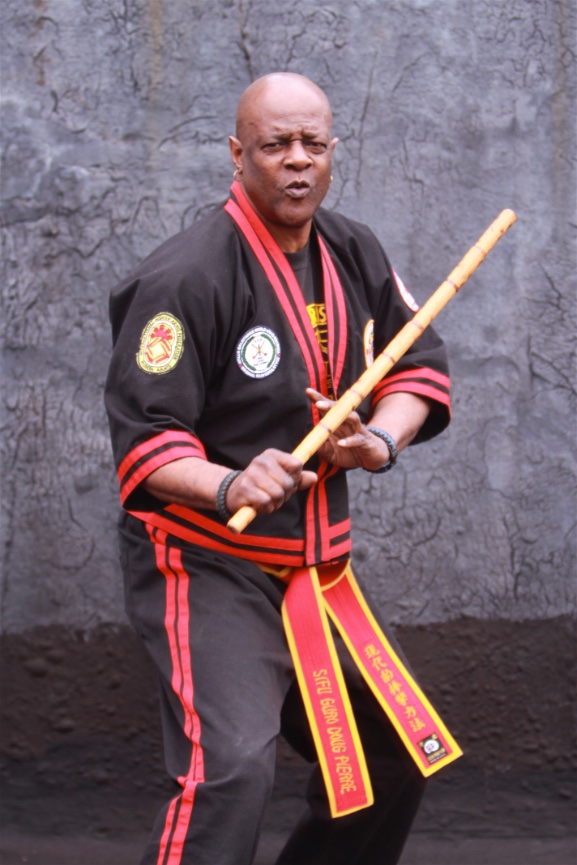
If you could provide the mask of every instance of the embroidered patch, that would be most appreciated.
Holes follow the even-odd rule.
[[[180,321],[169,313],[162,312],[149,321],[141,335],[139,351],[136,356],[138,366],[145,372],[153,374],[165,374],[174,368],[182,355],[183,350],[184,334],[183,327]]]
[[[366,325],[364,331],[363,340],[365,359],[367,368],[371,366],[374,361],[374,320],[369,320]]]
[[[429,763],[432,764],[436,762],[447,754],[446,750],[442,744],[436,732],[430,735],[417,743],[422,749]]]
[[[419,306],[404,284],[403,282],[394,269],[393,268],[393,273],[401,296],[408,307],[415,313],[419,311]]]
[[[276,369],[280,361],[281,355],[280,343],[274,332],[265,327],[254,327],[245,334],[238,343],[236,352],[237,362],[241,370],[248,376],[252,378],[263,378],[272,374]]]

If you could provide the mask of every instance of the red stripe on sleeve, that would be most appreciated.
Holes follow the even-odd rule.
[[[198,452],[195,455],[206,459],[206,454],[202,443],[194,436],[188,432],[175,430],[168,430],[148,439],[131,450],[122,461],[118,469],[118,475],[121,485],[125,476],[136,463],[148,454],[166,445],[178,442],[188,443],[191,448]]]
[[[373,409],[380,399],[390,393],[397,392],[407,392],[425,396],[450,408],[450,378],[446,375],[426,367],[405,371],[385,378],[374,387],[371,397],[371,405]]]
[[[379,389],[378,393],[375,393],[371,401],[371,410],[385,396],[390,393],[401,392],[411,393],[431,399],[444,405],[449,409],[451,405],[450,395],[430,385],[424,383],[414,382],[405,382],[385,386]]]
[[[351,525],[351,521],[349,517],[343,521],[334,525],[329,528],[329,536],[331,540],[342,535],[350,533]]]
[[[186,447],[176,447],[168,448],[161,452],[150,458],[143,464],[131,475],[123,486],[120,494],[121,504],[123,504],[129,496],[140,483],[154,471],[164,465],[182,458],[191,457],[207,459],[203,451],[202,455],[196,448]]]
[[[450,388],[450,377],[444,374],[427,367],[415,368],[417,369],[403,371],[387,377],[380,383],[396,382],[411,379],[426,379],[448,389]]]

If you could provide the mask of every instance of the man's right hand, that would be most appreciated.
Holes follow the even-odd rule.
[[[248,505],[258,513],[268,514],[281,507],[295,492],[309,488],[317,481],[317,475],[310,471],[303,471],[302,462],[291,454],[274,449],[267,449],[253,459],[244,471],[231,483],[226,496],[226,504],[229,511],[234,514],[241,506]],[[178,504],[193,508],[216,509],[216,495],[221,482],[230,473],[230,469],[196,457],[187,457],[169,463],[152,472],[143,482],[144,488],[162,502]]]
[[[247,467],[232,483],[227,492],[226,505],[229,511],[234,514],[243,506],[250,506],[258,513],[269,514],[281,507],[295,492],[308,489],[316,483],[318,479],[316,473],[304,470],[302,462],[291,454],[271,448],[256,456]]]

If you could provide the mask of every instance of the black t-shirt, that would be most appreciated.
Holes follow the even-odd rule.
[[[320,252],[316,238],[312,237],[303,249],[293,253],[284,253],[296,277],[304,297],[311,322],[324,359],[330,396],[334,397],[331,378],[328,343],[328,330],[326,308],[322,290],[323,280]]]

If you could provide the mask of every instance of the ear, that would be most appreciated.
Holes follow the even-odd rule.
[[[243,147],[240,141],[233,136],[229,136],[229,144],[231,156],[235,170],[241,173],[243,165],[242,155],[243,153]]]
[[[332,157],[333,154],[336,146],[339,140],[336,136],[335,138],[333,138],[329,144],[329,152]]]

